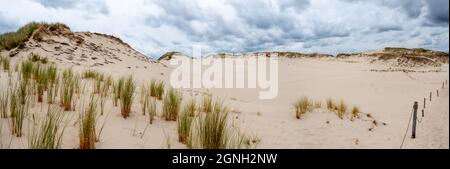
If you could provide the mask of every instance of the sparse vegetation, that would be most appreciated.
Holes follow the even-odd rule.
[[[47,76],[48,80],[47,97],[47,103],[49,104],[53,104],[57,93],[58,91],[59,81],[59,77],[57,73],[57,67],[53,65],[50,65],[47,69]]]
[[[89,70],[84,71],[82,75],[83,78],[90,79],[96,79],[100,74],[99,72],[92,70],[89,69]]]
[[[34,53],[30,53],[29,57],[27,58],[32,62],[38,62],[43,64],[47,64],[48,62],[48,58],[46,57],[42,57],[38,54]]]
[[[152,80],[150,84],[150,94],[153,98],[154,97],[158,98],[158,100],[162,100],[164,92],[164,87],[165,85],[163,81],[160,81]]]
[[[114,83],[113,88],[114,97],[113,102],[114,106],[117,106],[119,101],[121,97],[122,89],[124,85],[124,80],[126,79],[122,78],[118,78],[120,79]]]
[[[327,109],[330,111],[335,111],[336,109],[335,103],[333,99],[329,98],[326,100],[327,105]]]
[[[168,121],[176,121],[180,108],[181,97],[179,93],[173,89],[170,89],[166,94],[166,95],[163,102],[163,117]]]
[[[152,124],[154,120],[157,113],[156,106],[156,100],[153,98],[149,98],[148,111],[150,124]]]
[[[213,111],[209,113],[200,113],[192,122],[191,131],[189,135],[187,144],[188,148],[214,149],[237,148],[242,148],[246,140],[248,140],[246,136],[236,130],[232,127],[228,125],[228,117],[229,109],[220,102],[213,103]]]
[[[337,108],[337,112],[336,112],[338,117],[341,119],[343,119],[345,114],[346,114],[347,108],[347,106],[344,101],[341,100]]]
[[[79,121],[80,126],[79,131],[79,143],[80,149],[95,149],[96,133],[96,122],[97,110],[96,106],[97,102],[95,98],[92,95],[91,97],[87,106],[88,107],[84,107],[84,108],[80,114]]]
[[[131,107],[133,102],[134,93],[136,86],[132,76],[131,75],[127,77],[122,77],[124,78],[123,87],[120,93],[121,113],[124,118],[128,118],[131,111]]]
[[[47,91],[48,79],[48,73],[47,75],[48,70],[44,68],[39,67],[41,66],[36,66],[34,72],[36,72],[35,78],[37,87],[37,94],[38,102],[43,102],[43,96],[46,89]]]
[[[192,101],[189,101],[185,107],[185,112],[186,112],[188,116],[193,117],[195,116],[195,113],[197,109],[197,105],[195,100],[193,99],[190,100]]]
[[[25,117],[28,113],[29,105],[28,101],[28,97],[24,96],[24,103],[21,103],[19,99],[20,97],[20,93],[16,91],[17,92],[12,93],[11,97],[10,98],[10,106],[11,116],[12,134],[13,134],[17,137],[21,137],[22,135],[22,131],[23,123],[25,119]],[[17,89],[20,90],[22,89]]]
[[[64,132],[65,127],[60,126],[64,118],[63,114],[61,112],[60,107],[52,106],[48,108],[47,113],[44,118],[39,125],[34,127],[32,131],[31,136],[29,143],[29,147],[32,149],[57,149],[61,147],[62,140],[62,136]]]
[[[8,116],[8,110],[9,96],[9,92],[7,91],[1,91],[0,94],[0,117],[3,118],[7,118]]]
[[[202,104],[201,108],[202,112],[208,113],[212,111],[213,107],[212,99],[211,96],[207,95],[205,95],[202,100]]]
[[[354,106],[351,111],[351,118],[352,122],[354,120],[352,119],[359,118],[359,114],[361,113],[359,107],[355,106]]]
[[[186,144],[189,136],[192,122],[193,117],[189,115],[194,113],[190,111],[192,111],[192,110],[189,104],[186,104],[182,112],[179,114],[177,124],[177,130],[178,134],[179,142]]]
[[[97,82],[95,83],[100,83],[99,86],[100,86],[98,90],[99,90],[99,95],[100,101],[100,114],[103,115],[104,113],[104,111],[106,99],[110,90],[110,87],[112,82],[110,78],[105,78],[107,79],[102,80],[102,82]]]
[[[310,100],[306,97],[302,97],[301,99],[294,103],[295,112],[296,114],[296,118],[299,119],[307,112],[312,110],[312,106],[313,106]]]
[[[7,57],[0,56],[1,62],[4,72],[6,72],[10,70],[10,59]]]
[[[62,81],[61,86],[61,88],[60,93],[61,91],[60,98],[61,105],[64,109],[64,111],[70,111],[74,110],[73,101],[74,103],[74,94],[78,84],[78,82],[77,82],[79,77],[75,75],[74,74],[71,68],[68,68],[63,71]]]

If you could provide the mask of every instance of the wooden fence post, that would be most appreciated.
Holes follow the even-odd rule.
[[[417,114],[418,102],[416,102],[418,101],[414,102],[413,109],[414,109],[413,114],[413,119],[412,130],[412,134],[411,138],[414,138],[412,139],[416,138],[416,126]]]
[[[436,89],[437,97],[439,97],[439,91],[437,90]]]
[[[426,98],[424,98],[423,103],[423,107],[425,110],[426,106]]]
[[[429,98],[431,103],[432,99],[432,92],[430,92],[430,97]]]

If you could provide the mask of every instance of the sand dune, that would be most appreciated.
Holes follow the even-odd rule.
[[[449,79],[448,54],[447,61],[437,64],[423,64],[411,66],[412,61],[408,60],[407,66],[392,64],[392,60],[374,62],[374,56],[360,56],[352,55],[337,58],[328,56],[310,57],[279,57],[279,95],[273,100],[262,100],[258,98],[259,89],[179,89],[183,97],[182,104],[186,104],[191,98],[201,101],[202,96],[212,95],[214,99],[222,100],[230,109],[230,123],[254,138],[257,148],[400,148],[414,101],[419,101],[419,110],[423,109],[421,100],[428,97],[430,91],[433,91],[433,100],[426,104],[425,115],[418,124],[416,139],[409,139],[411,130],[409,129],[403,148],[449,148],[448,85],[441,89],[442,83]],[[80,73],[87,70],[95,70],[116,77],[132,74],[137,83],[137,88],[153,79],[162,80],[168,84],[173,67],[167,65],[170,59],[159,62],[149,59],[122,42],[110,36],[92,33],[73,33],[84,41],[79,45],[67,36],[58,35],[69,34],[64,27],[62,34],[43,33],[40,41],[30,40],[24,49],[1,52],[2,56],[9,56],[11,52],[17,51],[11,59],[11,67],[22,62],[32,53],[45,57],[57,65],[59,69],[71,68]],[[142,115],[139,94],[141,90],[137,89],[129,118],[125,119],[120,115],[120,108],[113,106],[111,99],[107,98],[104,116],[99,116],[99,124],[104,125],[99,142],[96,143],[96,148],[186,148],[185,144],[178,142],[177,122],[164,121],[159,113],[154,123],[149,125],[148,115]],[[30,123],[25,123],[24,136],[18,137],[10,134],[10,119],[0,119],[1,132],[0,142],[1,148],[28,148]],[[79,144],[77,119],[80,111],[67,111],[66,116],[66,129],[63,136],[62,148],[78,148]],[[348,115],[341,119],[325,107],[327,98],[345,102],[349,112],[353,106],[358,106],[362,112],[361,117],[352,121]],[[296,119],[293,103],[303,96],[322,103],[321,107],[308,112],[300,119]],[[78,96],[78,110],[83,103],[87,101],[94,82],[88,80],[83,80],[86,91]],[[32,103],[31,112],[37,116],[45,115],[47,103]],[[2,92],[6,92],[9,75],[17,79],[17,74],[10,75],[2,71],[0,75]],[[161,113],[163,101],[157,101],[157,110]],[[435,91],[439,89],[440,97],[435,96]],[[28,120],[34,117],[28,116]]]

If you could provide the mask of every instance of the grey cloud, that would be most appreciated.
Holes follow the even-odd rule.
[[[109,12],[109,10],[105,2],[100,0],[77,0],[79,1],[71,0],[33,0],[39,3],[45,7],[54,8],[59,9],[57,8],[67,9],[78,8],[82,10],[86,10],[107,15]]]
[[[6,33],[9,32],[15,31],[15,30],[17,26],[17,25],[10,22],[5,19],[4,18],[0,13],[0,34]]]
[[[391,8],[398,8],[402,10],[408,17],[413,18],[419,17],[422,11],[421,12],[422,5],[423,7],[422,0],[342,0],[342,1],[354,3],[358,2],[361,3],[374,3],[383,6]]]
[[[431,25],[435,25],[448,26],[449,22],[449,1],[447,0],[426,0],[427,4],[428,13],[427,16],[428,20],[427,24]]]
[[[374,27],[375,32],[378,33],[393,31],[400,31],[404,29],[400,26],[396,25],[382,25],[380,26]]]

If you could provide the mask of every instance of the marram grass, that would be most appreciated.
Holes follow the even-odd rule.
[[[39,124],[34,126],[32,130],[31,136],[29,140],[29,148],[34,149],[57,149],[61,148],[62,138],[64,132],[65,126],[61,126],[64,118],[64,114],[62,113],[60,108],[56,106],[49,106],[47,113],[44,118]]]
[[[294,103],[295,112],[296,116],[297,119],[301,119],[302,116],[307,112],[312,110],[313,105],[310,100],[306,97],[302,97],[301,99]]]
[[[88,105],[84,107],[84,108],[80,114],[79,119],[79,148],[82,149],[95,149],[96,135],[97,106],[97,101],[92,95],[91,97],[88,104]]]
[[[120,92],[120,101],[121,111],[121,115],[125,118],[129,117],[131,110],[131,109],[133,102],[134,97],[134,93],[136,86],[136,85],[132,75],[129,76],[124,78],[123,86]]]
[[[176,121],[177,117],[178,114],[180,110],[181,96],[176,90],[172,89],[170,89],[166,94],[165,98],[164,96],[163,107],[163,117],[164,117],[166,121]]]

